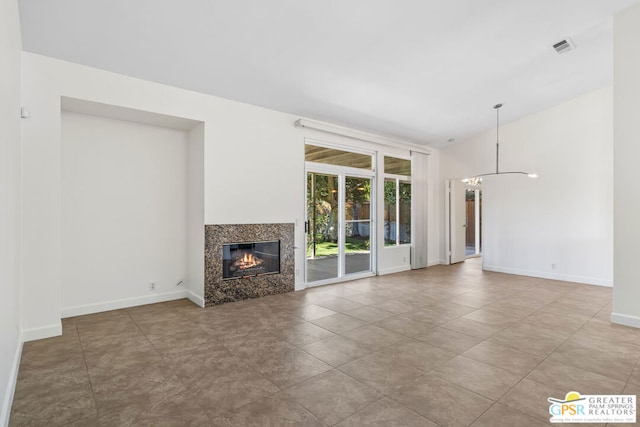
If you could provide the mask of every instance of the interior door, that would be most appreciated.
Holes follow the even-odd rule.
[[[450,180],[449,185],[449,264],[463,262],[466,258],[466,217],[465,194],[466,196],[465,184],[460,180]]]

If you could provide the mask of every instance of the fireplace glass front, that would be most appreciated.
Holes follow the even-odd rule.
[[[258,242],[223,244],[223,280],[234,279],[280,273],[280,241],[270,241],[266,242]]]

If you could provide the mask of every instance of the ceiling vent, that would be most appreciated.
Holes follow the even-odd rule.
[[[575,47],[574,45],[569,38],[560,41],[554,44],[553,45],[554,50],[555,49],[557,53],[562,54],[570,51],[574,49]]]

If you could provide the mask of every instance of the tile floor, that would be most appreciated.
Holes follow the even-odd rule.
[[[584,394],[640,394],[640,330],[610,324],[611,288],[607,288],[480,271],[480,259],[471,259],[461,265],[435,267],[203,309],[184,300],[132,308],[63,320],[63,336],[25,344],[9,426],[404,426],[538,426],[548,424],[548,397],[562,397],[572,389]]]

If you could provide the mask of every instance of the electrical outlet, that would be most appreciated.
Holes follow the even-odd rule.
[[[150,282],[149,286],[149,290],[152,291],[154,291],[156,287],[156,283],[154,282]]]
[[[403,263],[406,263],[407,262],[407,258],[405,257],[403,257]]]
[[[557,267],[557,264],[556,263],[552,263],[551,266],[551,267],[554,271]]]

